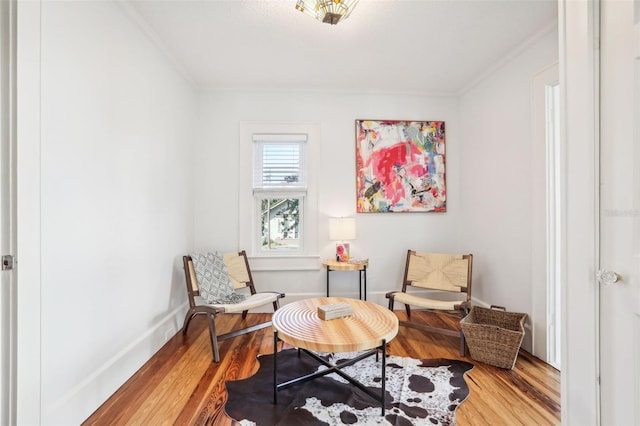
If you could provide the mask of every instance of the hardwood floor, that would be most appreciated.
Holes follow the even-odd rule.
[[[271,327],[220,343],[221,363],[214,363],[205,318],[201,316],[193,320],[187,337],[180,332],[170,340],[148,362],[85,421],[85,425],[204,425],[237,425],[223,413],[226,398],[225,381],[248,377],[257,370],[256,355],[273,353],[273,332]],[[470,396],[457,411],[458,425],[531,425],[560,424],[560,375],[558,371],[526,352],[521,350],[514,370],[505,370],[459,356],[457,338],[424,333],[417,330],[401,327],[398,336],[388,344],[389,354],[417,358],[437,358],[464,359],[476,365],[465,377],[470,389]],[[456,324],[459,318],[455,316],[414,312],[411,319],[429,322]],[[221,333],[237,327],[242,321],[239,314],[219,317],[216,326]],[[246,321],[251,324],[265,321],[271,314],[249,314]],[[209,416],[202,415],[202,409],[207,406],[213,407]],[[399,317],[404,318],[404,312],[396,311]]]

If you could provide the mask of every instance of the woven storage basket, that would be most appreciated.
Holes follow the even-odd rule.
[[[524,324],[527,314],[508,312],[504,308],[492,305],[490,309],[473,306],[469,314],[461,320],[460,324],[472,358],[476,360],[502,368],[512,369],[515,364],[520,346],[524,336]]]

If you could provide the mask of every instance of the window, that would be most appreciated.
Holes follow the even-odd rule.
[[[260,224],[258,236],[259,240],[258,244],[262,252],[299,252],[303,246],[304,228],[304,206],[307,190],[305,155],[306,135],[285,134],[279,135],[258,135],[253,136],[254,145],[253,154],[254,167],[253,174],[253,184],[254,208],[259,210]]]
[[[317,176],[314,162],[307,159],[318,158],[320,127],[317,123],[241,122],[240,128],[239,201],[241,213],[239,235],[240,246],[247,251],[252,263],[252,270],[307,270],[319,268],[317,229],[318,225]]]

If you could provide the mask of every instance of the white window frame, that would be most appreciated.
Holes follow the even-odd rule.
[[[304,211],[305,199],[307,195],[307,164],[306,160],[307,134],[253,134],[253,189],[254,207],[256,211],[256,217],[260,225],[256,230],[260,230],[254,237],[258,239],[256,245],[262,254],[270,256],[276,254],[301,254],[304,250],[304,228],[305,220]],[[281,248],[265,248],[263,243],[262,214],[262,201],[266,199],[299,199],[299,205],[298,248],[285,247]],[[297,146],[299,155],[298,160],[298,179],[294,182],[273,181],[271,173],[265,180],[265,164],[263,160],[263,154],[265,149],[270,146],[286,146],[284,145]],[[280,178],[279,173],[275,173],[276,178]]]
[[[306,204],[306,194],[299,191],[293,192],[254,192],[254,201],[255,215],[261,227],[262,223],[262,207],[261,209],[262,200],[267,198],[300,199],[302,208],[300,209],[299,216],[300,223],[299,230],[299,248],[265,249],[262,243],[262,232],[259,232],[257,227],[255,238],[257,239],[256,244],[260,256],[297,255],[304,254],[305,236],[304,224],[306,223],[304,212],[304,208]]]
[[[317,162],[312,160],[319,158],[320,136],[320,127],[319,123],[303,122],[298,123],[288,122],[240,122],[239,160],[239,209],[240,213],[239,228],[239,245],[247,251],[252,264],[252,270],[316,270],[320,268],[318,248],[318,215]],[[254,155],[255,143],[253,138],[257,135],[306,135],[305,161],[306,169],[306,191],[303,206],[300,212],[302,224],[300,249],[295,251],[285,250],[262,250],[260,225],[261,213],[258,199],[254,194]],[[301,195],[301,191],[286,193],[284,190],[281,194],[287,197],[295,197]],[[269,194],[277,194],[276,189]]]

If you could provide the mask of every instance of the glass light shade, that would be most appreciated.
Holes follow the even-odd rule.
[[[329,218],[329,239],[336,241],[352,240],[356,239],[356,223],[355,218],[340,217],[342,218]]]
[[[309,15],[322,22],[334,25],[349,17],[359,0],[297,0],[296,9]]]

